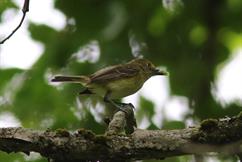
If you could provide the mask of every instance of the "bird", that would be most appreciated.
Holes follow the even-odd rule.
[[[167,71],[156,68],[152,62],[147,59],[143,58],[137,58],[123,64],[119,64],[111,66],[101,69],[90,75],[69,76],[61,75],[57,75],[50,81],[55,82],[63,82],[78,83],[82,84],[85,88],[82,92],[78,93],[81,95],[90,94],[95,94],[101,96],[105,102],[113,104],[116,107],[122,110],[122,103],[118,103],[116,100],[133,94],[137,92],[150,77],[157,75],[168,75]]]

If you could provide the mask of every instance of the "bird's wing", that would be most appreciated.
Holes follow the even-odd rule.
[[[100,83],[109,81],[113,81],[122,78],[126,78],[134,76],[138,74],[139,70],[139,69],[129,65],[116,65],[118,66],[113,66],[102,69],[91,75],[90,78],[92,83]]]

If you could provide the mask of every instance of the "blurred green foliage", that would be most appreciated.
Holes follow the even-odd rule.
[[[89,74],[105,66],[130,61],[134,56],[130,42],[130,38],[133,34],[136,38],[135,43],[140,49],[145,42],[144,50],[138,51],[155,64],[167,67],[170,74],[169,78],[171,95],[187,96],[192,114],[187,114],[183,121],[173,121],[163,115],[162,121],[164,129],[184,128],[186,119],[199,120],[212,117],[216,118],[226,116],[234,115],[242,110],[241,105],[231,103],[224,108],[215,100],[211,92],[213,84],[216,78],[219,65],[226,61],[234,49],[241,46],[242,4],[242,0],[224,0],[170,1],[175,3],[180,2],[175,8],[164,6],[165,0],[108,0],[104,1],[100,0],[55,0],[55,7],[66,15],[66,28],[58,31],[45,24],[38,24],[30,23],[29,30],[33,39],[44,44],[45,50],[41,57],[29,70],[13,69],[0,69],[0,112],[11,111],[20,121],[23,127],[30,127],[35,129],[58,128],[65,128],[73,130],[80,128],[86,128],[98,133],[104,133],[106,126],[98,116],[103,116],[103,103],[98,106],[91,100],[89,104],[82,104],[89,102],[77,94],[84,88],[79,85],[63,85],[53,86],[48,80],[50,76],[57,73],[66,74]],[[160,129],[151,119],[155,114],[155,104],[141,95],[136,112],[138,121],[141,122],[143,118],[147,118],[149,123],[147,129]],[[97,41],[100,49],[100,57],[96,62],[88,61],[79,61],[72,55],[92,41]],[[7,156],[1,152],[0,161],[10,162],[14,160],[25,161],[21,154]],[[17,7],[9,0],[2,0],[0,4],[0,22],[2,13],[12,7]],[[190,157],[177,157],[167,161],[188,161]],[[5,96],[10,96],[9,101],[3,102]],[[92,49],[85,56],[91,55]],[[37,161],[46,161],[44,158]],[[13,89],[5,87],[15,87]]]
[[[1,0],[0,3],[0,15],[1,15],[2,15],[4,11],[10,8],[17,8],[17,7],[12,1],[6,0]],[[2,17],[0,16],[0,22],[2,21]]]

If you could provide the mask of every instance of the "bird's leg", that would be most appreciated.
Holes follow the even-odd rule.
[[[133,108],[134,110],[135,108],[132,103],[124,103],[116,101],[112,101],[115,102],[117,104],[121,105],[123,107],[127,106],[127,105]]]
[[[126,112],[124,113],[128,113],[124,110],[124,106],[127,104],[122,103],[118,103],[110,99],[111,92],[109,91],[108,90],[104,97],[104,102],[110,103],[111,104],[117,108],[121,111]]]

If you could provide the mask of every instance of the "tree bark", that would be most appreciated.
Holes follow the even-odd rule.
[[[23,152],[28,154],[31,151],[38,152],[43,156],[56,161],[103,161],[118,160],[123,161],[127,160],[148,159],[163,159],[168,157],[191,154],[200,154],[210,152],[221,152],[236,155],[241,154],[242,130],[242,114],[230,118],[214,119],[208,119],[203,121],[199,126],[176,130],[147,130],[135,129],[132,134],[124,134],[124,125],[128,113],[120,111],[115,114],[113,119],[110,123],[106,134],[102,135],[97,135],[92,132],[93,131],[81,129],[73,133],[63,129],[41,131],[22,128],[0,128],[0,150],[10,153],[11,152]]]

